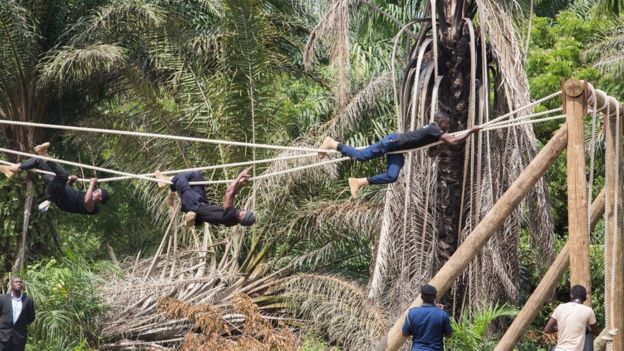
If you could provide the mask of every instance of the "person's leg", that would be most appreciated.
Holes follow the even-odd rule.
[[[387,166],[386,171],[377,175],[367,178],[369,184],[387,184],[396,182],[397,179],[404,164],[404,154],[389,154],[386,156],[387,160]]]
[[[404,154],[386,154],[387,162],[387,166],[386,171],[374,176],[366,178],[349,178],[349,184],[352,197],[355,198],[361,187],[372,184],[385,184],[392,183],[396,181],[404,164]]]

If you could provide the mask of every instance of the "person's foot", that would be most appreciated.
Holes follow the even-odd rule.
[[[190,211],[186,213],[184,218],[185,220],[185,224],[187,228],[192,228],[195,224],[196,217],[196,213],[192,211]]]
[[[45,142],[45,143],[38,145],[34,147],[34,150],[37,155],[43,156],[47,156],[48,154],[48,150],[50,146],[50,144],[49,142]]]
[[[368,185],[368,180],[365,178],[348,178],[348,181],[350,189],[351,194],[354,199],[357,197],[357,194],[361,187],[364,186]]]
[[[7,177],[8,178],[12,178],[14,177],[16,172],[13,170],[11,166],[5,165],[0,165],[0,172],[4,173]]]
[[[173,208],[174,208],[174,201],[176,193],[172,192],[169,192],[166,198],[166,203],[168,207]]]
[[[324,150],[337,150],[338,144],[338,142],[331,137],[327,136],[319,147],[319,149]],[[323,158],[327,156],[327,153],[323,152],[318,152],[319,158]]]
[[[163,188],[167,186],[171,181],[171,179],[174,177],[169,177],[164,175],[158,170],[156,170],[154,174],[155,178],[161,180],[163,180],[163,182],[157,182],[157,184],[159,188]]]

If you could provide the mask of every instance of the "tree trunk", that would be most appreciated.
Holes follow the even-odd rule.
[[[31,179],[27,179],[26,188],[26,199],[24,207],[23,225],[20,239],[20,243],[18,251],[18,255],[14,265],[14,269],[19,272],[22,271],[26,263],[27,253],[27,249],[29,241],[28,238],[28,231],[32,209],[32,206],[35,194],[35,188],[34,183]]]

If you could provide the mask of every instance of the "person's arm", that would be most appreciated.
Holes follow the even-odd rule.
[[[234,198],[240,189],[248,184],[250,176],[249,173],[250,168],[247,168],[240,173],[234,181],[230,184],[226,190],[225,195],[224,193],[223,207],[227,209],[228,208],[233,207],[234,202]]]
[[[598,326],[596,322],[595,324],[589,325],[589,331],[593,336],[598,337],[600,334],[600,328],[599,330]]]
[[[444,323],[444,336],[447,338],[451,338],[453,333],[452,326],[451,327],[450,317],[447,315],[446,319]]]
[[[85,195],[84,200],[84,204],[85,208],[88,212],[92,212],[93,211],[95,207],[95,203],[93,199],[93,191],[94,191],[97,184],[97,179],[95,178],[90,178],[89,183],[90,181],[89,187]]]
[[[35,310],[34,301],[31,297],[30,301],[30,305],[27,322],[26,323],[27,325],[35,321]]]
[[[402,334],[404,337],[408,337],[412,335],[411,333],[411,329],[409,319],[409,311],[407,316],[406,314],[406,316],[402,329]]]
[[[483,127],[479,126],[475,126],[467,131],[466,133],[456,134],[458,135],[453,135],[448,133],[444,133],[440,138],[441,141],[447,144],[449,144],[453,145],[458,143],[464,140],[469,136],[474,133],[478,132]]]
[[[544,332],[547,334],[552,334],[557,332],[558,331],[556,318],[555,319],[551,317],[544,328]]]

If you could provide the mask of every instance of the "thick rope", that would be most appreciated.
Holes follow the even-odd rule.
[[[129,177],[139,179],[146,180],[154,182],[161,183],[171,184],[171,182],[145,176],[119,171],[103,168],[95,166],[87,165],[74,162],[62,160],[44,156],[33,154],[2,148],[0,148],[0,152],[3,152],[11,154],[33,158],[37,158],[48,161],[52,161],[58,163],[63,164],[90,169],[98,171],[110,173]]]
[[[549,100],[558,96],[562,94],[562,91],[558,90],[560,91],[558,91],[547,96],[537,100],[532,103],[529,104],[521,107],[513,111],[507,113],[485,123],[487,125],[493,124],[508,117],[516,114],[520,112]]]
[[[487,124],[488,127],[499,126],[504,125],[518,121],[528,120],[533,118],[563,111],[563,110],[562,106],[558,108],[552,109],[545,111],[540,112],[527,115],[516,118],[512,118],[500,121],[495,123]]]
[[[511,123],[505,125],[501,125],[493,127],[484,128],[480,131],[487,131],[505,128],[508,128],[521,125],[538,123],[543,122],[560,119],[562,119],[566,117],[566,115],[556,115],[558,116],[554,116],[533,120],[523,121],[519,122]]]
[[[335,150],[320,150],[315,148],[307,147],[284,146],[276,145],[231,141],[193,137],[189,137],[163,134],[106,129],[48,124],[27,122],[8,120],[0,120],[0,124],[24,126],[65,130],[85,132],[100,133],[118,135],[146,137],[184,141],[198,142],[211,144],[250,147],[269,149],[309,152],[339,153]]]
[[[37,169],[33,169],[29,171],[32,171],[36,173],[50,175],[56,175],[52,172]],[[2,164],[10,166],[14,165],[14,163],[8,161],[2,160],[0,160],[0,164]],[[82,178],[78,178],[78,180],[76,181],[88,183],[89,181],[89,179]]]
[[[212,170],[216,169],[236,167],[240,167],[257,164],[296,159],[305,158],[314,156],[318,156],[318,153],[309,153],[311,154],[286,156],[280,157],[267,159],[263,159],[254,161],[246,161],[242,162],[230,163],[219,165],[207,166],[165,171],[161,172],[164,175],[168,175],[180,173],[184,172],[199,171]],[[98,179],[98,183],[103,183],[122,180],[130,179],[133,177],[123,176],[115,177]],[[146,176],[153,176],[156,174],[153,172],[151,173],[144,173],[139,175]]]

